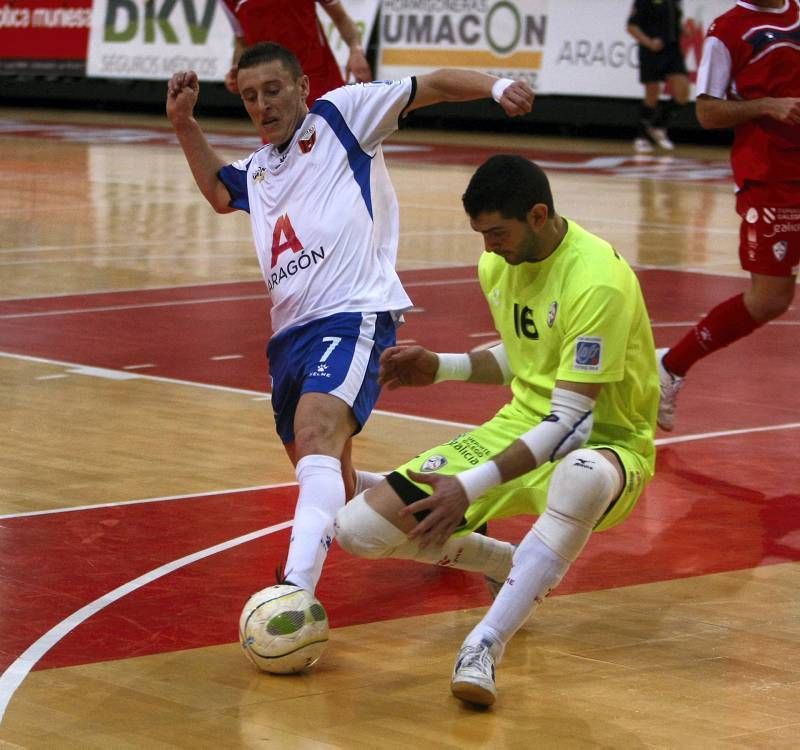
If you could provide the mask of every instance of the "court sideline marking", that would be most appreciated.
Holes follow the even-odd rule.
[[[180,558],[158,567],[118,587],[96,599],[70,615],[48,631],[27,648],[0,676],[0,722],[1,724],[8,704],[18,687],[38,661],[63,638],[85,621],[109,605],[148,584],[194,562],[290,527],[293,521],[286,521],[226,541]]]

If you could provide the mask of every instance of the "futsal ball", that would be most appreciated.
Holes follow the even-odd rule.
[[[309,592],[296,586],[279,584],[271,586],[253,594],[245,604],[240,617],[239,628],[240,642],[247,658],[262,671],[277,674],[297,673],[309,668],[319,659],[328,642],[329,626],[327,615],[321,603]]]

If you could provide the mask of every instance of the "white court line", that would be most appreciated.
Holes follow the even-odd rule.
[[[211,304],[238,301],[255,300],[263,300],[267,299],[266,292],[262,294],[218,297],[184,300],[169,300],[158,302],[127,304],[80,308],[69,308],[35,312],[0,314],[0,319],[8,319],[29,318],[116,311],[202,304]],[[410,282],[403,284],[407,287],[420,286],[436,286],[456,284],[478,283],[477,275],[473,278],[459,279],[449,279],[428,281]]]
[[[172,378],[118,370],[128,376],[129,380],[137,379],[207,389],[227,393],[240,394],[261,399],[270,400],[270,395],[264,392]],[[373,414],[405,420],[409,420],[444,426],[451,426],[461,429],[474,427],[475,425],[466,423],[381,410],[372,410]],[[68,368],[72,371],[76,368],[90,368],[90,366],[28,355],[0,351],[0,357],[40,363]],[[111,368],[105,368],[112,372]]]
[[[166,496],[105,503],[84,505],[0,515],[0,521],[8,519],[89,510],[168,501],[193,499],[209,497],[225,494],[234,494],[260,490],[272,489],[296,485],[296,482],[280,483],[204,492]]]
[[[240,545],[290,527],[293,521],[287,521],[246,534],[193,553],[160,566],[114,589],[91,602],[64,619],[29,646],[0,676],[0,722],[2,722],[8,704],[16,690],[39,660],[55,645],[79,625],[111,604],[150,583],[190,564]]]

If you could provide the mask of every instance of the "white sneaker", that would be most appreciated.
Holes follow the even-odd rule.
[[[634,140],[633,145],[634,151],[639,154],[650,153],[654,152],[654,147],[650,140],[643,137],[639,137]]]
[[[462,646],[456,660],[451,681],[451,691],[453,695],[461,700],[477,705],[488,706],[494,704],[496,697],[495,674],[495,660],[489,651],[489,642],[483,641],[479,644]]]
[[[660,384],[660,397],[657,420],[657,425],[666,431],[672,431],[674,427],[676,404],[678,395],[684,384],[685,378],[674,375],[666,369],[663,363],[663,359],[669,348],[656,349]]]
[[[669,138],[665,129],[652,127],[647,129],[648,134],[659,147],[665,150],[674,150],[675,147],[673,142]]]

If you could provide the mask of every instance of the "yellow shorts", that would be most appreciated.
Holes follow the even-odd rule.
[[[430,493],[430,486],[408,480],[407,471],[453,475],[485,462],[502,451],[531,428],[530,415],[522,415],[511,403],[501,409],[492,419],[473,430],[460,434],[447,443],[428,450],[394,470],[426,493]],[[468,533],[491,519],[523,515],[540,515],[546,508],[549,483],[558,462],[548,462],[530,472],[490,490],[469,506],[465,516],[465,522],[456,533]],[[595,530],[604,530],[620,522],[630,513],[652,474],[646,460],[638,454],[621,445],[607,444],[596,444],[589,442],[583,447],[591,449],[608,449],[616,454],[625,472],[625,486],[596,525]]]

